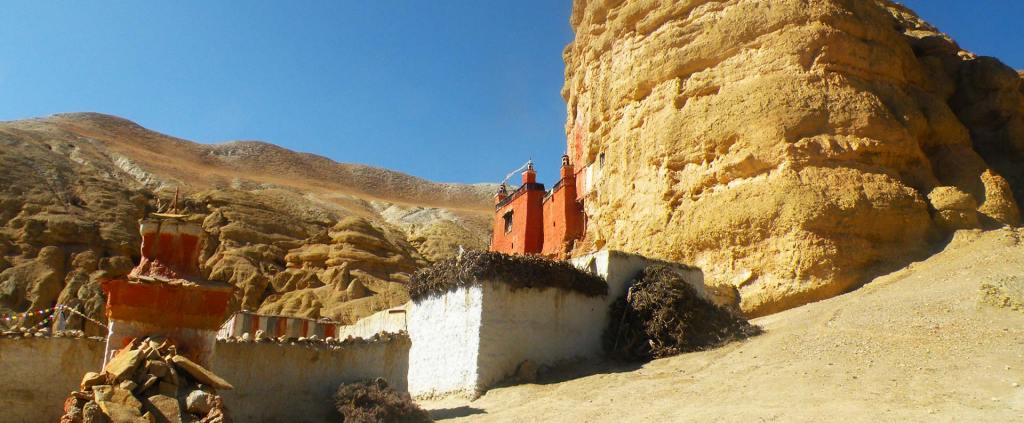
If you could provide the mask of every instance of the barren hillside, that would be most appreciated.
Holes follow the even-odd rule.
[[[785,421],[972,421],[1001,422],[1024,421],[1024,231],[1006,229],[992,232],[960,231],[943,252],[876,279],[858,291],[754,320],[766,330],[763,335],[718,349],[657,360],[639,368],[613,365],[595,365],[545,377],[541,383],[494,389],[475,402],[443,401],[423,404],[443,421],[533,422],[538,421],[639,422],[722,421],[736,422]]]
[[[146,213],[168,205],[176,189],[181,189],[183,207],[202,221],[211,236],[202,258],[202,267],[211,278],[228,281],[239,287],[237,307],[309,317],[328,317],[348,321],[374,310],[403,302],[408,298],[403,285],[412,271],[430,261],[450,256],[459,247],[484,248],[488,236],[490,185],[439,184],[384,169],[335,162],[319,156],[293,152],[261,141],[204,145],[156,133],[122,118],[83,112],[0,124],[0,219],[0,312],[47,308],[55,302],[81,305],[96,318],[101,314],[103,299],[97,281],[124,274],[138,257],[137,221]]]

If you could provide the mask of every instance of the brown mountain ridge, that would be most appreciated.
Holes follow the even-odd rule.
[[[484,248],[488,238],[492,185],[439,184],[397,172],[361,165],[337,163],[324,157],[292,151],[264,142],[240,141],[212,145],[200,144],[154,132],[122,118],[94,113],[77,113],[0,123],[0,180],[8,182],[0,188],[0,313],[46,308],[56,303],[79,306],[93,317],[101,318],[103,298],[98,281],[126,274],[138,257],[137,221],[146,214],[168,206],[176,190],[181,190],[181,206],[200,220],[211,235],[202,255],[202,268],[210,278],[228,281],[239,288],[236,307],[312,318],[327,317],[346,322],[407,300],[404,284],[412,271],[432,261],[451,256],[459,247]]]

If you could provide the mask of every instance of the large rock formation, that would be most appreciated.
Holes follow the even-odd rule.
[[[589,220],[583,249],[609,247],[701,266],[709,283],[737,287],[742,309],[750,315],[763,315],[842,293],[890,266],[904,264],[925,253],[953,229],[1018,224],[1018,203],[1024,200],[1024,89],[1018,73],[995,59],[973,55],[902,6],[885,0],[722,0],[657,1],[575,0],[571,20],[577,38],[565,51],[567,118],[570,149],[580,144],[584,161],[599,167],[594,190],[585,198]]]
[[[181,208],[202,221],[210,236],[200,257],[202,270],[212,279],[227,281],[239,287],[235,307],[301,316],[336,318],[346,322],[383,308],[399,304],[409,298],[404,285],[412,271],[430,261],[455,255],[460,245],[479,249],[488,237],[492,186],[438,184],[383,169],[336,163],[323,157],[297,153],[264,143],[247,141],[205,146],[155,133],[123,119],[95,114],[71,114],[39,119],[0,123],[0,222],[0,313],[45,309],[59,302],[100,320],[105,299],[98,282],[127,274],[139,256],[138,220],[148,213],[168,206],[176,189],[181,189]],[[344,295],[318,291],[320,287],[340,290]],[[321,262],[314,259],[319,250],[326,254]]]

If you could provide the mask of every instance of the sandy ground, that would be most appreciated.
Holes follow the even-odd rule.
[[[1024,231],[1002,230],[987,233],[960,231],[941,253],[875,280],[853,293],[754,320],[767,331],[764,335],[712,351],[687,354],[630,368],[608,364],[581,366],[563,375],[549,375],[542,383],[494,389],[475,401],[447,400],[422,403],[440,421],[606,421],[610,422],[637,421],[1024,421],[1024,312],[983,304],[979,289],[983,283],[1024,281]]]

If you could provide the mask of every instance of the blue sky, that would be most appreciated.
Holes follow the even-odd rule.
[[[563,79],[562,49],[573,37],[568,21],[571,0],[408,0],[271,2],[267,1],[8,1],[0,15],[0,121],[75,111],[94,111],[123,116],[157,131],[201,142],[258,139],[337,160],[385,167],[438,181],[495,182],[530,157],[537,159],[542,181],[553,182],[564,145],[564,103],[559,95]],[[916,0],[904,2],[974,52],[998,57],[1013,67],[1024,68],[1024,2],[1001,0],[974,2],[954,0]]]

